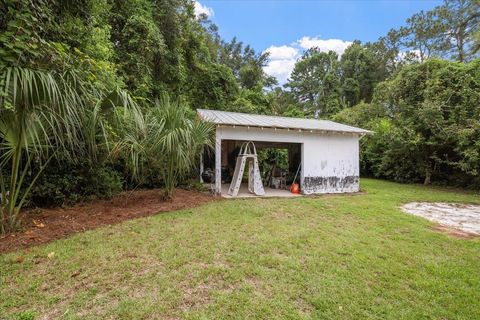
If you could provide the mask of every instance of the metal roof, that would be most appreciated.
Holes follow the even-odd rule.
[[[303,130],[308,130],[323,131],[343,133],[354,133],[362,135],[364,134],[371,133],[371,131],[342,124],[327,120],[322,120],[284,117],[278,116],[271,116],[252,114],[202,109],[197,109],[197,112],[201,119],[219,125],[232,125],[258,127]]]

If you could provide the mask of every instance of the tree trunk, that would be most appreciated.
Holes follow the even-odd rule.
[[[431,180],[432,172],[431,166],[429,163],[426,168],[425,173],[424,185],[429,185],[431,184]]]
[[[461,35],[459,35],[457,39],[458,55],[458,61],[463,63],[465,59],[464,42],[464,38],[463,34]]]

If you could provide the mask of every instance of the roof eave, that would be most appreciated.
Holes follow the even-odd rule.
[[[362,131],[346,131],[338,130],[318,129],[312,128],[314,129],[304,128],[287,127],[269,126],[246,125],[242,124],[222,123],[217,123],[212,121],[208,119],[202,119],[202,120],[213,123],[217,126],[226,126],[236,128],[234,127],[253,128],[267,129],[280,130],[294,131],[303,132],[317,132],[326,133],[347,134],[351,134],[363,136],[364,135],[371,134],[374,132],[368,130]]]

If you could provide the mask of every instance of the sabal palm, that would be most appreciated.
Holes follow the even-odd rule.
[[[59,74],[22,68],[5,68],[0,70],[0,233],[11,231],[18,226],[18,215],[31,189],[47,164],[54,154],[61,153],[63,158],[69,158],[74,161],[78,157],[87,157],[94,159],[97,155],[99,145],[108,145],[104,131],[102,110],[117,103],[109,96],[82,82],[81,78],[72,73]],[[31,167],[32,161],[38,162],[39,166],[28,185],[24,187],[24,180]],[[116,95],[116,99],[122,99],[123,95]],[[132,101],[127,99],[126,105]]]
[[[149,115],[154,123],[158,123],[159,132],[152,141],[151,147],[154,154],[162,155],[164,167],[162,171],[163,180],[165,184],[165,197],[170,198],[174,189],[179,179],[190,171],[195,165],[195,160],[197,160],[202,149],[205,145],[211,146],[213,137],[212,133],[213,127],[208,123],[195,119],[191,119],[187,114],[187,108],[180,103],[171,103],[168,98],[164,98],[159,104],[158,102]]]
[[[115,150],[118,154],[122,154],[126,159],[135,178],[139,180],[145,178],[142,169],[144,164],[159,171],[165,186],[164,193],[165,198],[170,199],[174,189],[180,179],[188,173],[194,166],[204,146],[211,146],[213,139],[213,125],[188,116],[189,108],[179,102],[172,102],[166,95],[163,98],[155,102],[153,106],[145,110],[144,125],[129,129],[117,143]]]

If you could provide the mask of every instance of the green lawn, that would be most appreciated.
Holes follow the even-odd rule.
[[[427,319],[480,319],[480,239],[459,239],[431,230],[432,224],[420,218],[400,213],[398,206],[409,201],[443,201],[480,203],[480,196],[470,193],[362,179],[362,194],[280,199],[227,200],[211,203],[195,209],[179,211],[136,220],[83,233],[33,249],[29,253],[16,252],[0,256],[0,318],[43,319],[154,319],[163,318],[210,319],[214,318],[261,319],[283,318],[290,319]],[[14,261],[19,255],[26,257],[22,264]],[[46,258],[49,252],[56,252],[52,259]]]

